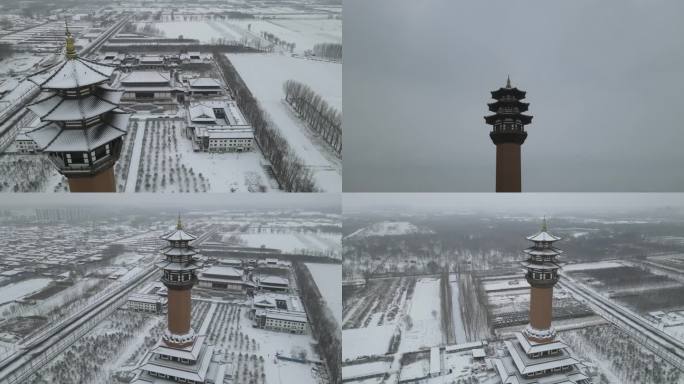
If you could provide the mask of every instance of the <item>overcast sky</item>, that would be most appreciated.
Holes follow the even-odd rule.
[[[529,215],[580,214],[585,215],[610,213],[628,216],[651,211],[665,212],[675,214],[684,212],[684,194],[680,193],[536,193],[514,194],[479,193],[348,193],[343,195],[343,212],[345,216],[355,213],[386,212],[409,213],[432,212],[484,212]]]
[[[344,191],[428,192],[433,191],[494,191],[495,149],[488,135],[490,128],[484,122],[491,91],[504,85],[509,73],[513,84],[526,91],[533,121],[527,128],[529,135],[522,149],[523,191],[684,191],[684,124],[680,114],[684,105],[684,1],[674,0],[547,1],[349,0],[344,2],[344,180]]]

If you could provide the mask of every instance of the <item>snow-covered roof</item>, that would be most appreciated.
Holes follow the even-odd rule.
[[[232,267],[228,266],[213,266],[209,268],[202,272],[203,275],[214,275],[219,276],[236,277],[240,277],[244,274],[242,271]]]
[[[191,121],[196,122],[215,122],[216,118],[212,107],[202,104],[197,104],[189,106],[189,112]]]
[[[196,254],[197,253],[193,248],[189,247],[182,248],[180,247],[167,246],[163,248],[162,248],[161,252],[166,255],[173,256],[192,256]]]
[[[288,285],[289,283],[289,279],[278,276],[268,275],[262,275],[259,279],[259,284],[281,285]]]
[[[556,341],[548,343],[539,343],[530,341],[520,332],[516,332],[515,335],[521,347],[526,354],[529,354],[543,352],[554,350],[567,348],[566,344],[560,341]]]
[[[304,323],[308,322],[307,321],[306,313],[302,312],[278,311],[279,310],[265,310],[265,317],[269,318],[286,321]]]
[[[134,293],[129,296],[128,300],[131,301],[149,303],[154,304],[163,302],[163,300],[160,296],[156,295],[143,294],[139,293]]]
[[[175,229],[175,230],[162,236],[161,235],[161,239],[169,241],[190,241],[194,240],[198,237],[194,235],[187,232],[182,229]]]
[[[42,121],[57,121],[80,120],[88,119],[116,109],[123,93],[122,91],[105,90],[96,94],[92,94],[85,97],[73,99],[66,99],[55,93],[51,93],[46,97],[28,106],[30,110],[40,117]]]
[[[190,360],[198,360],[201,350],[203,344],[206,336],[202,335],[198,335],[193,344],[180,348],[176,347],[172,348],[167,346],[162,340],[158,341],[156,345],[152,348],[151,352],[154,354],[170,356],[178,358],[184,358]]]
[[[211,78],[203,77],[199,77],[201,78],[194,79],[189,82],[189,83],[191,87],[214,88],[221,88],[222,86],[220,82],[215,79]]]
[[[170,84],[170,80],[168,74],[163,74],[157,71],[133,71],[123,76],[121,83],[125,85],[144,84]]]
[[[69,59],[58,63],[27,78],[44,89],[68,89],[77,88],[100,83],[108,81],[115,67],[101,64],[85,59],[78,57],[74,59]]]
[[[212,346],[206,346],[205,350],[201,354],[200,359],[197,364],[192,365],[188,365],[177,362],[159,359],[157,354],[154,359],[149,360],[140,368],[145,371],[160,373],[188,380],[193,380],[199,382],[204,382],[213,353],[214,347]]]
[[[541,231],[531,236],[528,236],[527,239],[531,241],[538,242],[554,242],[562,239],[561,238],[554,235],[552,235],[545,231]]]
[[[39,149],[43,151],[56,152],[87,152],[92,150],[125,135],[127,132],[130,115],[118,110],[114,110],[109,116],[109,120],[93,127],[74,129],[71,128],[67,129],[56,123],[50,122],[26,133],[35,141]]]
[[[214,139],[253,139],[254,135],[253,131],[251,127],[247,128],[232,128],[228,126],[215,126],[210,127],[197,127],[195,133],[196,137],[206,137],[211,140]]]

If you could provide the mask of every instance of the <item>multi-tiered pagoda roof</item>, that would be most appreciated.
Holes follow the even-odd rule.
[[[36,143],[40,150],[56,155],[53,160],[61,171],[68,171],[72,168],[92,168],[93,172],[98,172],[94,163],[101,163],[108,158],[112,164],[118,157],[121,145],[121,138],[126,134],[130,115],[117,108],[124,91],[112,88],[108,84],[116,67],[100,64],[80,57],[76,54],[73,38],[67,28],[65,60],[31,76],[29,80],[40,86],[43,92],[37,101],[27,107],[39,117],[43,124],[27,133]]]
[[[527,136],[523,126],[531,123],[533,116],[522,114],[529,109],[529,103],[520,101],[525,99],[526,92],[512,86],[508,77],[506,86],[491,92],[491,97],[497,101],[488,104],[489,111],[494,112],[494,115],[485,116],[485,122],[489,125],[493,126],[490,136],[495,144],[506,142],[511,142],[522,144]]]

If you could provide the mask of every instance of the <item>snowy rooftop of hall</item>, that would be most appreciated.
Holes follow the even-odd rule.
[[[214,275],[223,276],[236,277],[240,277],[244,274],[241,270],[228,266],[211,266],[202,272],[202,275]]]
[[[222,87],[221,83],[217,80],[213,78],[204,77],[200,77],[189,81],[189,83],[191,87],[215,88],[222,88]]]
[[[158,71],[133,71],[121,77],[121,83],[128,86],[139,84],[149,84],[170,85],[170,79],[169,75],[162,73]]]

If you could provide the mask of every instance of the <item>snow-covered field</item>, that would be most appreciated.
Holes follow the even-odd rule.
[[[248,234],[239,234],[240,238],[245,241],[247,246],[252,247],[262,247],[279,249],[285,252],[290,252],[294,253],[301,252],[314,251],[333,252],[338,253],[341,246],[340,236],[336,234],[326,233],[317,234],[311,233],[250,233]]]
[[[428,228],[419,227],[409,222],[401,221],[384,221],[382,222],[376,223],[358,230],[347,236],[346,238],[350,238],[355,237],[359,238],[377,236],[394,236],[414,234],[430,234],[434,232]]]
[[[422,278],[417,281],[413,297],[411,301],[409,313],[404,324],[401,343],[399,348],[400,352],[404,352],[415,351],[425,347],[431,347],[439,345],[443,343],[441,323],[440,295],[439,278]]]
[[[177,38],[182,35],[185,38],[196,39],[203,43],[210,43],[214,40],[219,39],[225,39],[231,41],[238,41],[242,38],[239,28],[235,28],[229,23],[221,21],[167,21],[169,22],[154,23],[155,27],[162,31],[167,38]]]
[[[275,35],[281,40],[295,44],[294,52],[299,53],[313,49],[315,44],[324,43],[342,43],[342,21],[333,19],[301,19],[296,19],[253,20],[236,20],[230,22],[247,29],[250,24],[252,33],[259,34],[262,32],[267,32]]]
[[[36,278],[34,279],[30,279],[7,285],[1,288],[2,295],[0,295],[0,304],[10,302],[28,295],[32,293],[37,292],[46,287],[52,280],[48,278]]]
[[[321,138],[315,136],[293,112],[284,101],[283,82],[292,79],[308,85],[331,105],[341,110],[342,106],[342,64],[323,62],[275,54],[229,54],[228,57],[263,108],[270,116],[277,127],[283,134],[293,149],[314,174],[314,179],[318,187],[326,192],[341,192],[342,161],[328,147]]]
[[[306,263],[307,268],[309,269],[321,294],[326,301],[328,306],[334,315],[338,323],[341,324],[342,320],[342,308],[341,275],[341,265],[337,264]]]
[[[374,326],[364,328],[346,329],[342,331],[343,346],[342,349],[342,360],[353,360],[363,356],[367,356],[384,355],[388,351],[392,335],[395,333],[396,327],[395,323],[390,325]]]

